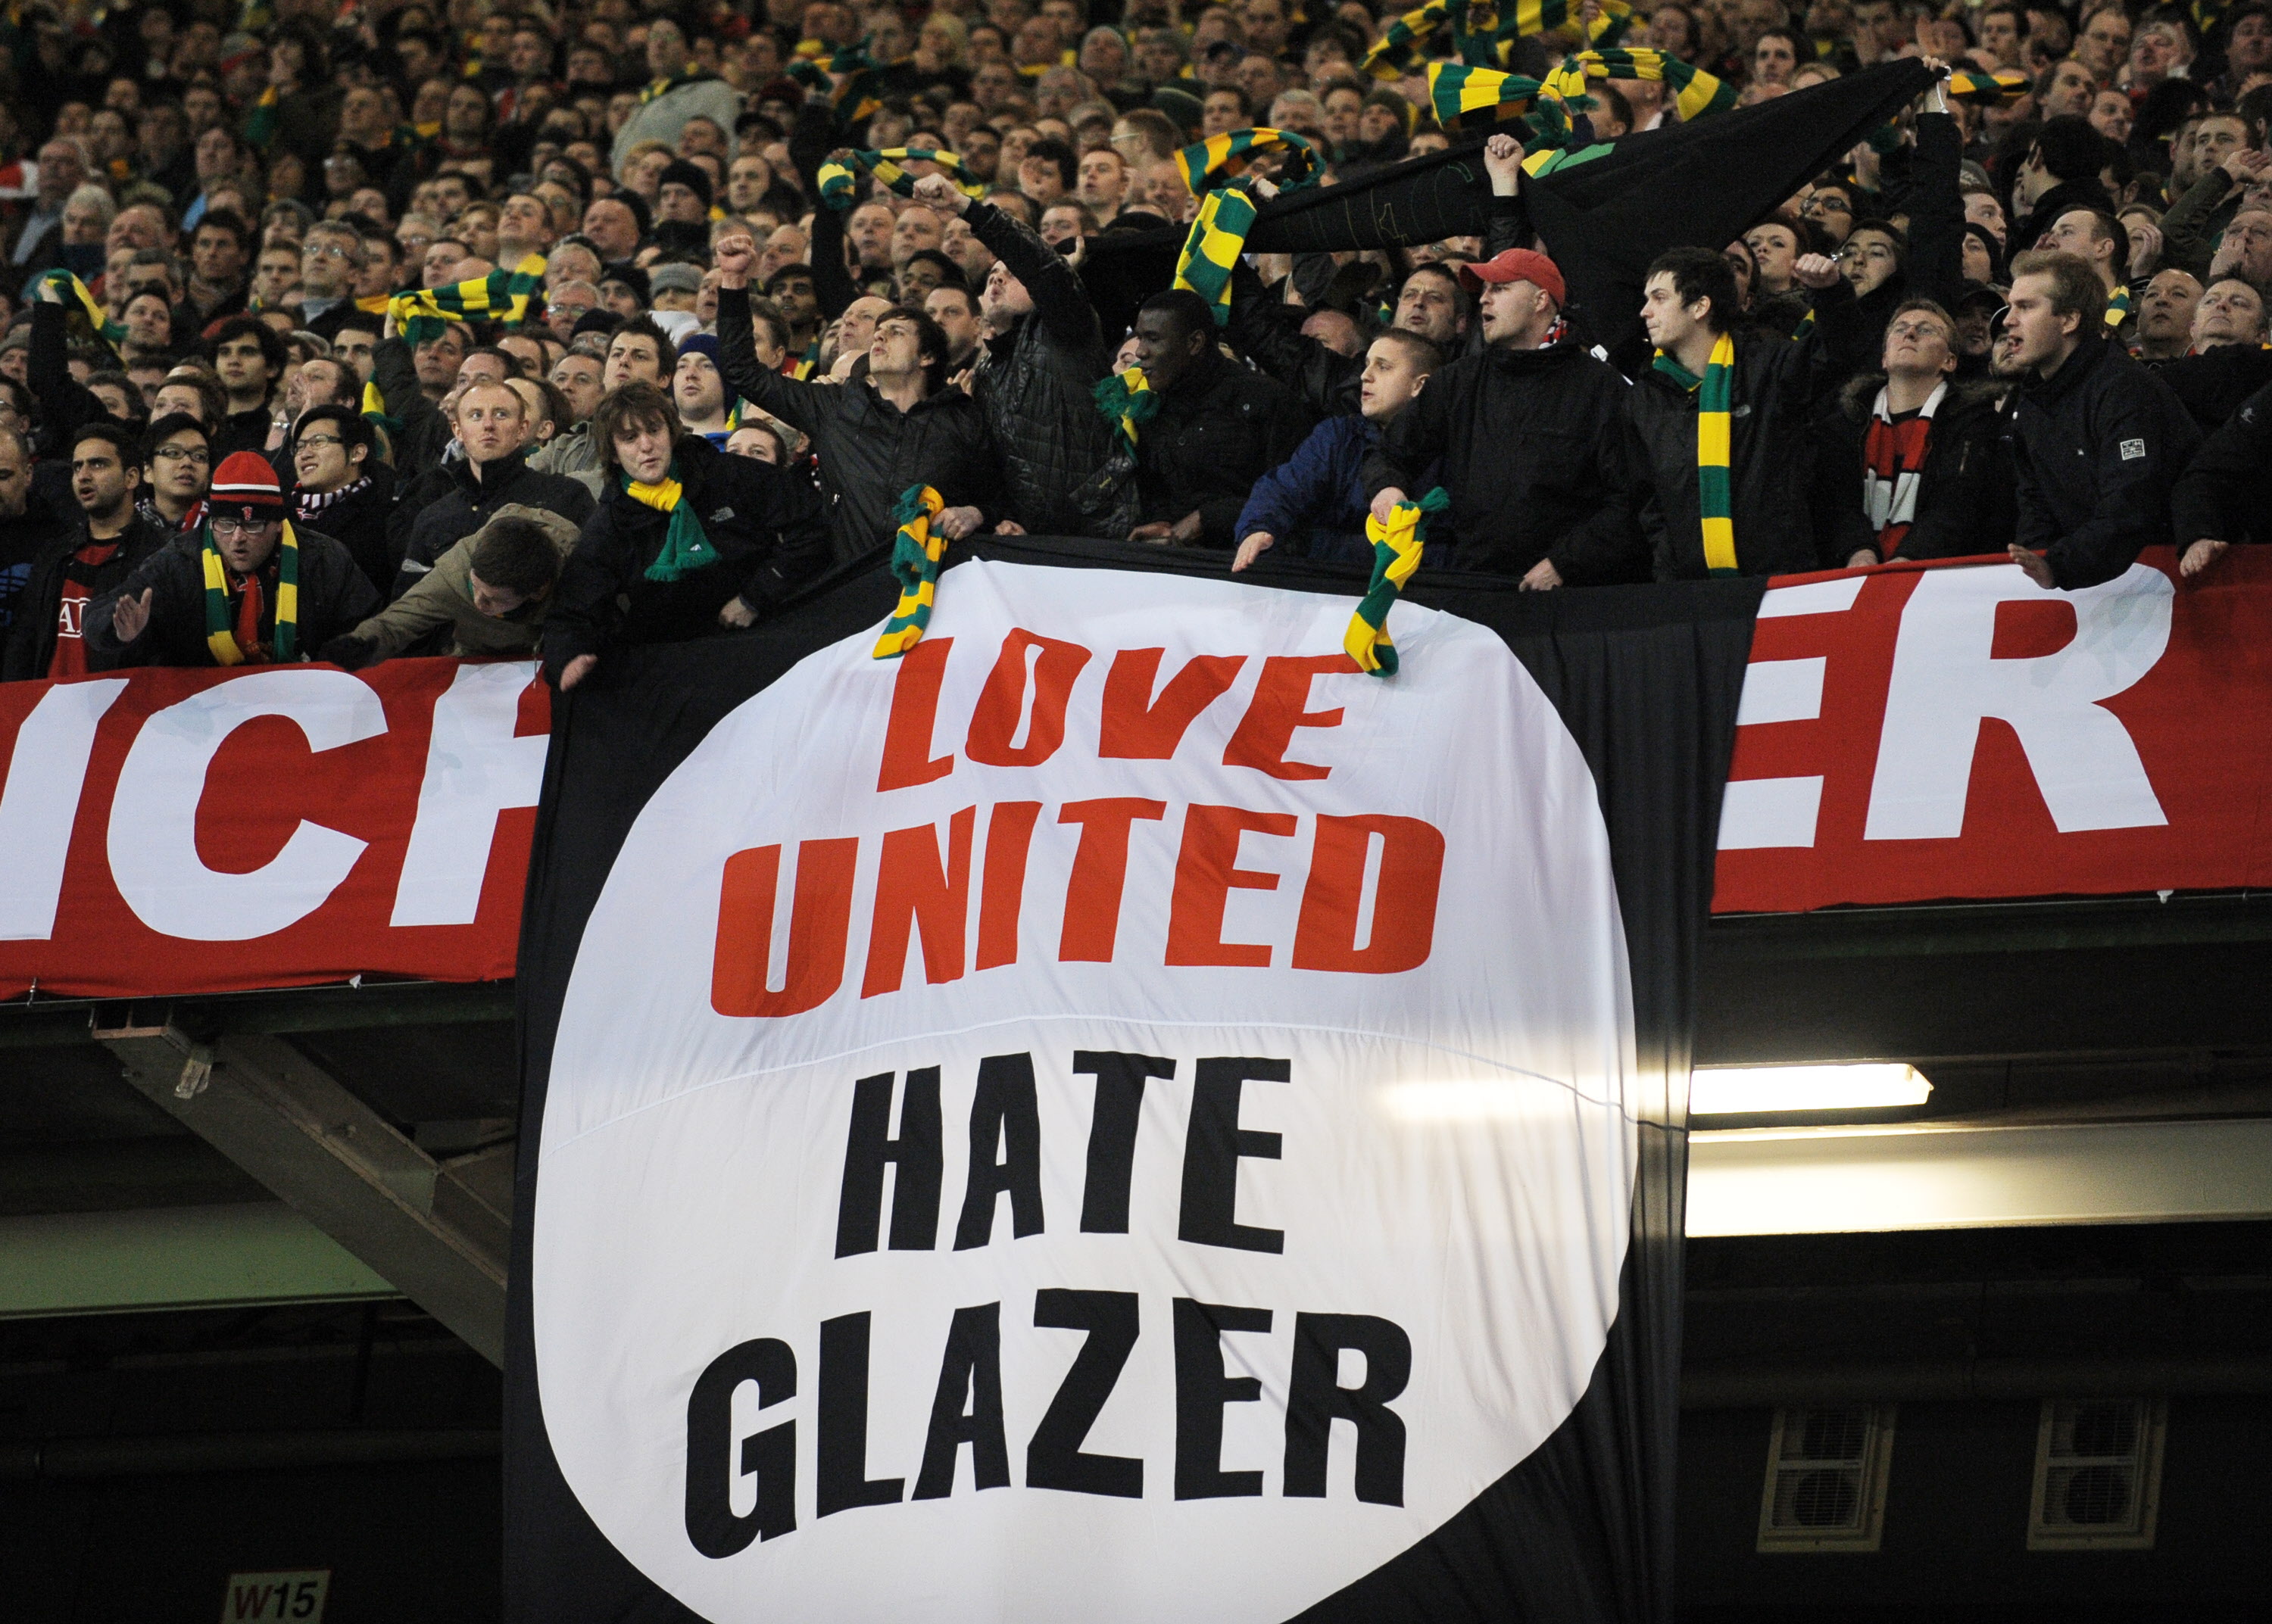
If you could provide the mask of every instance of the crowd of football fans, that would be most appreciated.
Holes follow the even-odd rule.
[[[176,0],[166,5],[31,0],[0,22],[0,627],[8,679],[65,678],[119,667],[541,652],[556,683],[572,688],[623,642],[682,639],[752,625],[830,572],[879,560],[914,517],[949,540],[989,532],[1194,548],[1259,580],[1296,558],[1365,568],[1398,515],[1427,514],[1424,569],[1498,576],[1531,591],[1994,555],[2053,591],[2092,588],[2167,546],[2186,584],[2211,583],[2228,547],[2257,540],[2271,428],[2272,8],[1902,0],[1715,0],[1507,6],[1497,68],[1530,80],[1615,41],[1723,84],[1730,110],[1697,113],[1664,70],[1590,78],[1555,136],[1549,122],[1439,124],[1424,65],[1454,49],[1444,17],[1349,0],[948,0],[859,11],[841,1]],[[1935,86],[1729,241],[1663,244],[1638,298],[1639,333],[1585,308],[1526,207],[1542,143],[1611,144],[1835,81],[1902,56],[1930,63]],[[1163,269],[1225,176],[1266,210],[1279,181],[1378,188],[1450,149],[1471,154],[1476,235],[1307,254],[1241,253],[1222,287]],[[1498,9],[1452,0],[1470,27]]]

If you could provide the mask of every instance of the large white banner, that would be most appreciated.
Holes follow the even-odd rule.
[[[968,562],[948,573],[926,641],[900,661],[873,659],[871,630],[819,649],[728,714],[647,798],[590,912],[560,1010],[543,1106],[530,1297],[542,1419],[564,1479],[598,1531],[646,1576],[706,1620],[1267,1621],[1294,1616],[1420,1542],[1539,1448],[1586,1391],[1617,1312],[1635,1174],[1633,998],[1595,778],[1557,711],[1497,630],[1409,602],[1394,611],[1400,674],[1365,676],[1339,650],[1352,598],[1162,574]]]

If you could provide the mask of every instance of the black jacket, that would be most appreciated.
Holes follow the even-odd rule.
[[[66,566],[72,554],[90,540],[84,518],[47,544],[33,562],[26,585],[17,599],[1,675],[11,681],[44,679],[55,655]],[[110,560],[89,571],[88,624],[81,629],[89,634],[96,604],[168,543],[168,533],[137,515],[120,537],[121,545]],[[95,651],[90,638],[87,652],[91,667]]]
[[[1226,549],[1236,546],[1235,524],[1257,478],[1289,459],[1312,428],[1313,417],[1285,385],[1223,360],[1210,348],[1171,387],[1161,392],[1157,413],[1138,429],[1136,480],[1140,523],[1176,522],[1197,510],[1203,522],[1200,545]]]
[[[224,458],[239,451],[248,451],[265,457],[274,419],[265,406],[227,414],[210,439],[211,466],[217,470]]]
[[[1570,584],[1647,579],[1648,558],[1628,507],[1617,498],[1624,483],[1618,433],[1628,386],[1618,373],[1571,339],[1538,350],[1493,348],[1443,367],[1388,427],[1363,466],[1366,500],[1392,485],[1417,498],[1429,462],[1442,458],[1442,482],[1453,499],[1446,525],[1430,538],[1455,542],[1458,569],[1520,577],[1545,557]]]
[[[2203,539],[2272,544],[2272,489],[2265,482],[2266,469],[2272,468],[2272,385],[2247,400],[2231,420],[2207,438],[2176,483],[2171,499],[2175,543],[2181,548]]]
[[[0,518],[0,651],[4,651],[14,620],[36,565],[56,540],[75,529],[80,513],[67,490],[56,492],[54,480],[35,478],[26,485],[25,511],[12,518]]]
[[[975,377],[975,391],[1002,462],[1005,513],[1031,534],[1078,535],[1093,530],[1072,502],[1073,492],[1112,453],[1113,436],[1091,392],[1110,367],[1096,314],[1071,264],[1018,220],[982,202],[971,204],[965,217],[974,234],[1028,289],[1035,309],[985,345],[987,361]]]
[[[395,472],[374,456],[366,460],[367,482],[361,488],[349,490],[310,515],[308,521],[342,543],[377,590],[387,593],[397,572],[397,562],[390,550],[387,530],[396,489]],[[288,483],[289,497],[296,513],[302,494]]]
[[[392,436],[395,467],[405,483],[421,471],[437,467],[454,433],[437,405],[425,396],[418,383],[414,354],[403,339],[384,338],[374,348],[372,378],[385,402],[386,412],[400,427]]]
[[[71,436],[81,424],[103,420],[108,415],[100,399],[71,376],[68,366],[68,333],[66,308],[42,299],[32,302],[32,335],[25,379],[39,402],[41,420],[36,454],[69,461],[72,450]]]
[[[481,527],[497,507],[511,503],[545,508],[580,525],[594,510],[592,497],[581,483],[566,476],[538,473],[526,467],[526,451],[517,451],[483,467],[482,477],[476,480],[470,460],[448,465],[449,490],[417,512],[407,530],[404,550],[393,576],[390,598],[399,598],[453,544]]]
[[[1913,560],[1980,555],[2003,552],[2013,538],[2015,517],[1997,384],[1954,383],[1934,414],[1911,524],[1891,556]],[[1865,511],[1862,480],[1865,438],[1883,375],[1857,378],[1842,391],[1838,413],[1825,436],[1833,449],[1820,459],[1821,510],[1833,533],[1825,562],[1841,566],[1860,548],[1876,550],[1878,537]]]
[[[2272,351],[2253,344],[2224,345],[2149,368],[2171,390],[2206,435],[2227,422],[2252,396],[2272,382]]]
[[[821,384],[785,377],[757,361],[746,291],[721,288],[719,307],[720,370],[739,396],[811,436],[826,490],[833,503],[828,518],[838,560],[853,558],[890,543],[896,531],[892,510],[910,486],[927,485],[938,489],[947,506],[977,506],[990,521],[1000,516],[1000,472],[983,408],[960,389],[940,389],[902,413],[862,380]]]
[[[1854,307],[1850,291],[1842,281],[1817,294],[1818,321],[1792,339],[1757,332],[1737,332],[1730,421],[1730,480],[1735,548],[1739,572],[1753,575],[1808,571],[1826,562],[1812,511],[1814,435],[1812,420],[1835,374],[1824,334],[1825,312]],[[1644,371],[1626,396],[1624,438],[1631,503],[1651,548],[1656,579],[1700,579],[1707,574],[1699,494],[1697,395],[1654,369]]]
[[[86,634],[90,666],[99,669],[136,666],[202,667],[217,664],[208,646],[201,533],[183,533],[146,558],[117,588],[89,604]],[[314,659],[318,649],[333,637],[351,629],[380,605],[381,599],[340,543],[325,534],[294,525],[298,548],[295,639],[297,659]],[[132,644],[122,644],[115,636],[111,620],[118,598],[148,589],[153,593],[149,624]],[[273,554],[262,573],[265,608],[260,626],[264,641],[273,638],[278,557]]]
[[[766,463],[717,452],[699,436],[686,436],[677,445],[678,478],[721,561],[669,583],[650,581],[643,575],[664,546],[669,515],[632,499],[616,474],[564,565],[542,637],[547,673],[555,682],[567,662],[583,654],[601,654],[616,643],[684,641],[721,632],[717,613],[737,595],[761,615],[830,564],[831,540],[821,500],[800,477]]]
[[[2171,542],[2170,499],[2175,482],[2201,440],[2201,433],[2169,388],[2114,343],[2093,335],[2048,380],[2032,376],[2022,384],[2009,435],[2017,473],[2018,542],[2047,552],[2055,583],[2066,591],[2098,584],[2120,575],[2144,547]]]

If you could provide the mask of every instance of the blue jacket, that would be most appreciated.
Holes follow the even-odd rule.
[[[1257,531],[1268,533],[1296,555],[1323,561],[1368,563],[1373,555],[1364,530],[1369,505],[1360,472],[1365,455],[1379,440],[1381,428],[1358,414],[1343,414],[1324,419],[1285,462],[1256,480],[1233,533],[1237,542]]]

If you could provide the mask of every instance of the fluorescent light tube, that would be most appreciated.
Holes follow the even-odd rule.
[[[1932,1092],[1930,1082],[1912,1066],[1905,1063],[1862,1063],[1700,1069],[1693,1073],[1690,1114],[1751,1114],[1871,1109],[1924,1105]]]

